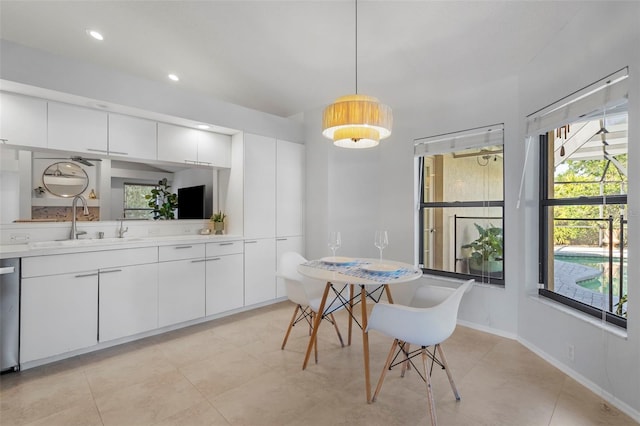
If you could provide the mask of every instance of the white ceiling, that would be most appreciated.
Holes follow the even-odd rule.
[[[331,103],[336,97],[355,92],[355,9],[353,0],[317,1],[12,1],[0,0],[0,36],[4,39],[63,56],[92,63],[147,79],[173,84],[229,102],[285,117]],[[359,0],[358,5],[358,92],[377,97],[394,108],[438,102],[451,94],[514,75],[544,48],[578,11],[594,2],[556,1],[383,1]],[[99,30],[106,38],[99,43],[85,34],[88,28]],[[180,76],[180,83],[170,82],[166,77],[170,71]]]

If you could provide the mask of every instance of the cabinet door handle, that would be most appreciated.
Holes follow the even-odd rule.
[[[191,263],[199,263],[204,262],[207,260],[205,259],[198,259],[196,260],[192,260]]]
[[[246,244],[250,244],[257,243],[257,240],[252,240],[254,241],[245,241],[244,243]]]
[[[112,270],[107,270],[103,271],[102,269],[100,272],[99,270],[100,274],[112,273],[118,272],[122,272],[122,269],[114,269]]]
[[[287,241],[287,238],[277,238],[276,241]]]
[[[215,257],[217,258],[209,258],[205,260],[207,261],[214,261],[221,260],[221,258],[219,257]]]
[[[81,278],[85,277],[98,276],[98,273],[97,272],[93,273],[83,274],[75,275],[75,278]]]
[[[89,151],[103,153],[107,153],[108,151],[106,150],[90,148],[87,148],[87,151]]]
[[[112,151],[109,151],[110,154],[125,155],[130,155],[126,152]]]
[[[235,243],[231,242],[226,242],[228,243],[220,243],[217,245],[222,246],[232,245]]]
[[[186,245],[184,246],[176,246],[173,248],[178,249],[188,249],[194,247],[190,245]]]
[[[13,267],[4,267],[0,268],[0,275],[10,274],[15,272],[15,267],[11,266]]]

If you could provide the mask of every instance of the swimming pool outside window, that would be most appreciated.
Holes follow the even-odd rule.
[[[590,89],[591,95],[579,98],[575,104],[550,110],[566,118],[547,131],[539,135],[540,153],[540,281],[543,285],[540,294],[558,301],[622,327],[626,327],[626,311],[628,287],[627,272],[627,248],[630,235],[627,222],[628,166],[628,118],[625,78],[618,83],[611,83],[615,78],[609,77],[599,84],[607,90]],[[581,114],[581,107],[590,110]],[[594,108],[595,101],[599,101],[599,106]]]

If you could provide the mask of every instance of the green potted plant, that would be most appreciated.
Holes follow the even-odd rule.
[[[496,227],[490,224],[485,228],[475,223],[473,223],[479,234],[478,238],[470,243],[462,246],[463,249],[470,249],[470,257],[468,263],[470,273],[476,275],[486,275],[494,277],[501,277],[503,269],[503,237],[502,228]]]
[[[223,233],[224,227],[224,221],[226,217],[226,216],[223,212],[219,211],[212,215],[210,220],[213,222],[214,231],[216,231],[214,233],[219,235]]]
[[[151,190],[151,194],[145,195],[145,199],[149,200],[147,205],[153,209],[154,220],[161,219],[175,219],[174,211],[178,206],[178,198],[176,193],[171,193],[169,190],[170,186],[166,177],[158,182],[157,186]]]

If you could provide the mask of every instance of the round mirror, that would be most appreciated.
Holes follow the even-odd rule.
[[[86,171],[76,164],[69,162],[59,162],[53,164],[46,168],[43,174],[43,183],[46,189],[53,194],[62,197],[73,197],[84,192],[88,186],[89,180]]]

